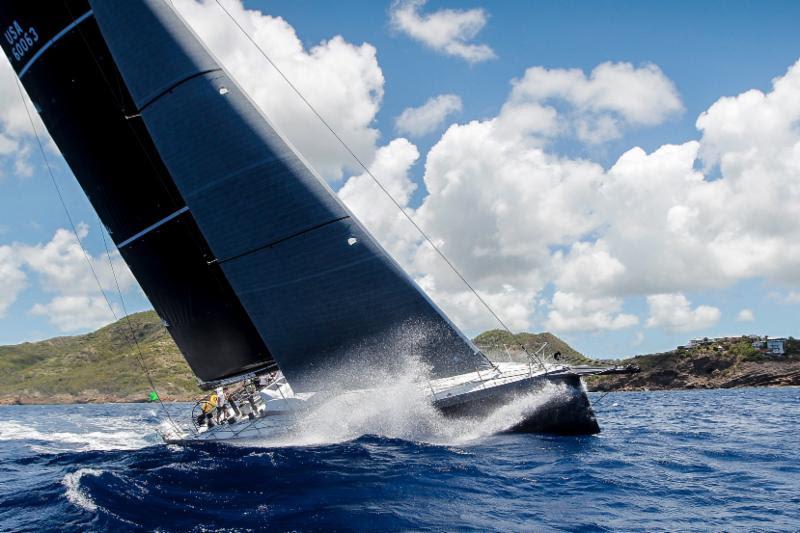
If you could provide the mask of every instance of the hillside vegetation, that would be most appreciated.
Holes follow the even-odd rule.
[[[532,355],[546,343],[543,354],[547,360],[552,360],[553,353],[560,352],[559,361],[575,364],[587,364],[593,361],[574,349],[562,340],[548,332],[535,334],[531,333],[524,333],[512,334],[506,331],[497,329],[487,331],[477,336],[474,340],[475,344],[491,359],[498,361],[504,361],[511,360],[523,362],[528,360],[526,352]]]
[[[139,401],[145,399],[151,389],[142,369],[127,321],[124,319],[89,334],[70,337],[59,337],[43,341],[9,346],[0,346],[0,399],[6,403],[32,403],[104,401]],[[130,315],[132,330],[144,357],[144,361],[158,387],[162,397],[166,399],[188,399],[199,395],[199,390],[194,377],[155,313],[151,311]]]
[[[123,402],[144,401],[151,389],[140,364],[127,321],[124,319],[89,334],[0,347],[0,403],[30,403]],[[527,361],[527,356],[521,345],[531,354],[547,343],[542,357],[550,361],[555,352],[561,352],[559,361],[574,364],[631,363],[641,367],[642,373],[632,376],[613,376],[588,379],[589,388],[599,390],[699,388],[763,385],[800,385],[800,342],[794,340],[788,347],[790,352],[784,359],[766,356],[754,350],[747,339],[743,339],[617,361],[597,361],[586,357],[551,333],[526,333],[512,334],[498,329],[481,333],[474,341],[492,359],[498,361]],[[131,315],[130,320],[135,338],[162,398],[166,400],[190,400],[202,394],[193,375],[155,313],[151,311]]]

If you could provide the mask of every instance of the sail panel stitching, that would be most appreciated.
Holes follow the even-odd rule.
[[[31,58],[19,72],[18,77],[22,79],[35,62],[54,44],[82,22],[94,14],[90,9],[89,11],[80,16],[43,45]]]

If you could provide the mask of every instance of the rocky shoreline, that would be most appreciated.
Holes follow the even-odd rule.
[[[737,350],[735,346],[722,346],[711,350],[699,349],[690,351],[678,350],[662,354],[634,358],[624,361],[641,367],[641,373],[628,376],[598,376],[587,379],[587,388],[594,391],[610,391],[677,390],[754,387],[800,386],[800,356],[770,356]]]

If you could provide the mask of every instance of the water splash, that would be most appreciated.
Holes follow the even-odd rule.
[[[565,385],[546,384],[534,392],[518,397],[486,416],[470,418],[447,418],[432,405],[431,398],[424,376],[425,366],[408,364],[406,373],[400,376],[386,377],[381,385],[373,389],[340,393],[313,410],[297,415],[296,422],[289,431],[260,442],[268,446],[301,446],[336,443],[355,439],[364,435],[370,435],[443,445],[462,444],[510,429],[541,408],[556,395],[569,394]]]
[[[90,468],[81,468],[74,472],[68,474],[63,478],[62,483],[66,489],[65,495],[68,501],[90,512],[96,512],[97,506],[90,496],[83,491],[80,484],[81,478],[87,475],[96,477],[101,476],[103,472],[99,470]]]

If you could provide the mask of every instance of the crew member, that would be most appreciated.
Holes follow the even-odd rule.
[[[225,411],[226,405],[226,396],[223,387],[218,387],[215,392],[218,399],[217,404],[217,409],[216,413],[217,423],[221,423],[225,419],[226,415]]]
[[[201,413],[198,418],[198,425],[203,425],[212,420],[212,416],[218,404],[218,396],[216,392],[212,392],[206,400],[201,403]]]

